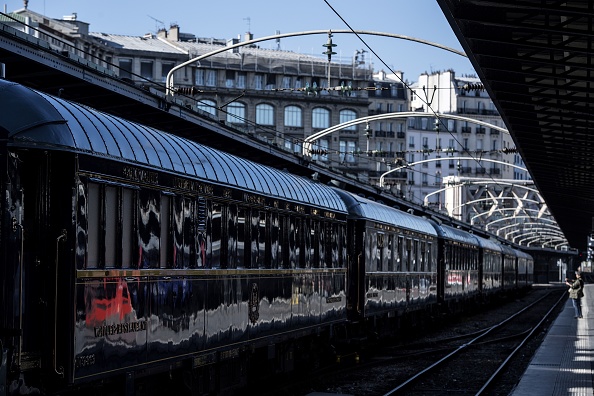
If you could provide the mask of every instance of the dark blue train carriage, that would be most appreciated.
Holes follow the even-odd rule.
[[[439,259],[438,266],[438,301],[449,310],[454,311],[463,309],[466,304],[477,300],[479,296],[479,269],[480,265],[479,256],[479,243],[473,235],[461,229],[443,224],[433,223],[439,237],[438,254]]]
[[[502,286],[503,265],[502,260],[502,252],[501,245],[494,241],[493,240],[474,235],[480,247],[479,256],[480,267],[479,270],[479,277],[480,283],[479,287],[483,301],[488,301],[495,295],[501,292]]]
[[[429,309],[437,300],[437,234],[431,223],[424,219],[351,193],[337,190],[349,209],[348,235],[347,242],[349,254],[349,317],[353,320],[363,320],[382,316],[387,317],[422,309]]]
[[[47,389],[62,389],[98,379],[116,378],[130,388],[140,376],[173,369],[202,370],[207,378],[212,362],[229,363],[225,381],[234,382],[234,373],[248,372],[246,355],[264,345],[264,362],[273,359],[278,370],[290,369],[294,339],[313,333],[321,334],[333,324],[346,321],[346,206],[337,193],[327,186],[217,151],[208,147],[0,80],[0,128],[5,136],[6,152],[1,153],[9,176],[3,177],[2,234],[2,347],[8,352],[3,371],[9,379],[21,374],[30,387],[40,386],[30,378],[43,378]],[[222,384],[203,385],[217,391]]]

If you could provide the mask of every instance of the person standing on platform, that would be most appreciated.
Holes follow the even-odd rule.
[[[577,271],[575,272],[576,278],[574,281],[570,281],[567,278],[565,283],[569,286],[569,296],[572,300],[573,305],[575,312],[575,318],[583,318],[582,314],[581,305],[581,299],[584,295],[583,290],[584,285],[583,281],[581,277],[581,272]]]

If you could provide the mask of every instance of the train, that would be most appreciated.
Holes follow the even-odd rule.
[[[535,264],[530,255],[494,239],[468,232],[431,216],[417,216],[368,197],[241,158],[176,135],[135,123],[7,80],[0,80],[0,183],[2,187],[0,240],[2,307],[0,330],[0,395],[102,393],[133,395],[143,386],[145,395],[154,378],[166,378],[194,394],[225,394],[269,372],[290,373],[313,356],[341,342],[393,334],[406,323],[418,322],[531,288]]]

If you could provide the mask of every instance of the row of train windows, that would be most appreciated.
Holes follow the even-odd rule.
[[[445,249],[445,264],[447,270],[478,270],[478,265],[479,259],[477,250],[473,248],[461,245],[453,244],[446,244]]]
[[[483,272],[501,272],[502,268],[501,254],[497,253],[485,253],[483,259]]]
[[[369,230],[367,234],[366,263],[369,263],[366,267],[366,271],[386,271],[390,272],[395,271],[397,272],[436,271],[436,264],[433,258],[435,257],[433,250],[435,245],[429,241],[415,239],[408,237],[393,235]]]
[[[77,268],[82,269],[107,268],[300,268],[336,268],[344,266],[346,255],[346,229],[344,224],[333,221],[316,219],[310,217],[285,214],[197,197],[168,194],[153,190],[139,189],[91,182],[79,185],[77,221],[78,225]]]

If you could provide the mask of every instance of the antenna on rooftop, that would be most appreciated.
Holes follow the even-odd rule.
[[[155,21],[155,32],[158,32],[161,28],[164,29],[164,27],[165,29],[164,22],[153,17],[147,14],[147,16]]]
[[[249,17],[243,18],[244,21],[247,21],[248,28],[247,32],[250,33],[251,33],[251,18]]]
[[[281,50],[281,47],[280,42],[281,42],[280,38],[276,38],[277,48],[277,50]],[[279,36],[281,32],[280,30],[276,30],[275,33],[275,35]]]

